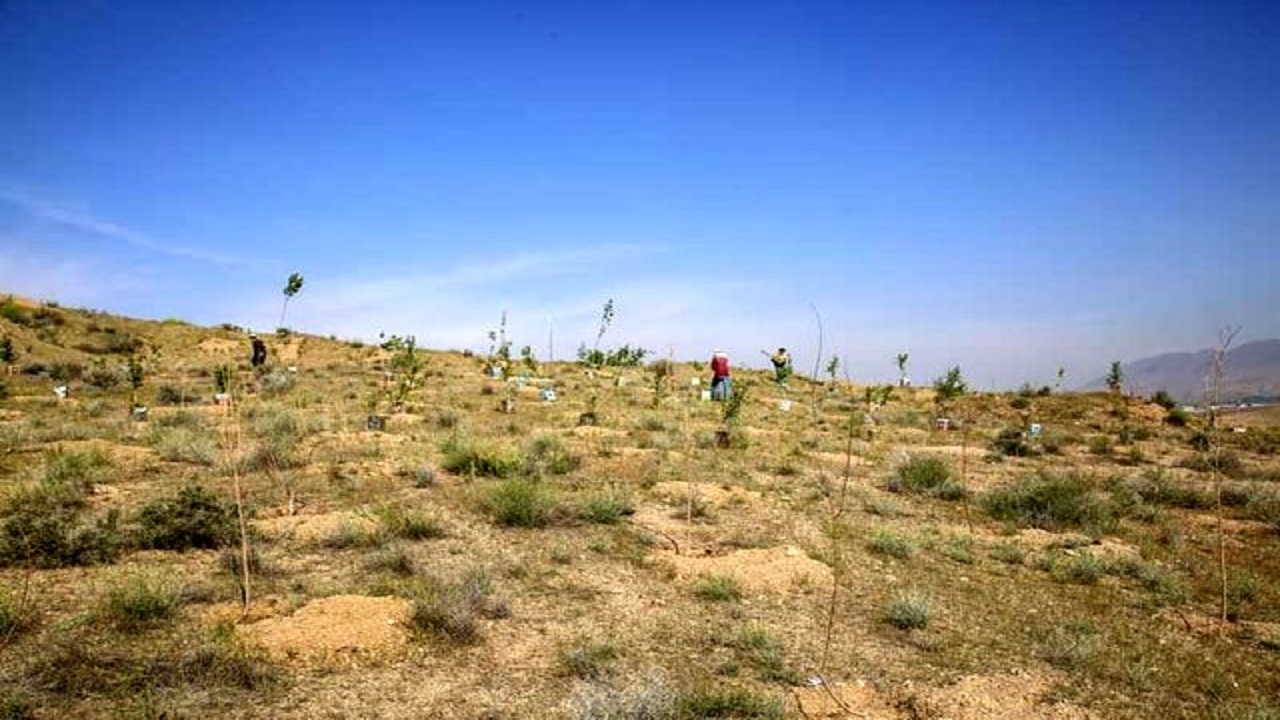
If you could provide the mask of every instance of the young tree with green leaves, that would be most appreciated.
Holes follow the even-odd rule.
[[[283,289],[284,301],[283,300],[282,310],[278,327],[284,328],[288,303],[302,289],[304,282],[304,277],[299,273],[295,272],[290,274]]]
[[[963,396],[967,391],[967,384],[963,377],[959,366],[954,366],[942,377],[936,379],[933,386],[936,393],[936,398],[939,404],[949,402]]]
[[[1115,360],[1111,364],[1106,380],[1106,384],[1112,393],[1120,393],[1122,388],[1123,376],[1122,364],[1119,360]]]
[[[907,352],[903,352],[896,355],[895,361],[899,371],[899,387],[905,387],[908,383],[906,372],[906,365],[910,356]]]

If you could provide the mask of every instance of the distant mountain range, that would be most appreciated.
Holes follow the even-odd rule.
[[[1147,396],[1164,389],[1184,404],[1201,404],[1205,397],[1206,380],[1212,368],[1213,351],[1207,349],[1196,352],[1167,353],[1122,364],[1124,389],[1130,393]],[[1236,402],[1248,399],[1255,400],[1280,399],[1280,338],[1247,343],[1230,350],[1227,355],[1221,389],[1221,401]],[[1105,375],[1083,386],[1082,390],[1106,389]]]

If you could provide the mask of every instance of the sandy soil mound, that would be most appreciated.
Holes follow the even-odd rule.
[[[797,689],[794,694],[796,700],[799,704],[802,716],[808,718],[856,718],[868,720],[897,720],[903,716],[889,705],[886,699],[873,689],[862,685],[830,685],[826,687],[808,687]]]
[[[267,619],[242,627],[241,632],[262,645],[271,655],[284,659],[310,661],[351,660],[394,657],[406,649],[409,637],[406,622],[409,611],[409,602],[400,598],[345,595],[314,600],[290,616]]]
[[[287,516],[261,519],[254,522],[255,527],[269,537],[307,542],[317,542],[334,536],[347,526],[363,531],[371,531],[377,528],[378,524],[374,518],[361,514],[349,512],[333,512],[324,514]]]
[[[673,564],[679,577],[689,580],[704,575],[733,577],[745,591],[756,593],[785,593],[795,591],[812,591],[830,586],[831,572],[829,567],[806,556],[801,549],[789,546],[763,549],[746,549],[719,556],[699,556],[663,555],[663,559]]]

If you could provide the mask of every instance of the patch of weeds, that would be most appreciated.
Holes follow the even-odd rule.
[[[17,689],[8,689],[0,691],[0,719],[7,720],[34,720],[36,716],[36,702],[31,696]]]
[[[446,529],[432,516],[420,511],[389,504],[381,507],[376,514],[386,532],[393,537],[408,540],[426,540],[447,537]]]
[[[944,538],[938,549],[943,556],[951,560],[964,564],[974,564],[976,560],[974,549],[974,540],[968,536],[951,535]]]
[[[569,452],[558,438],[552,435],[540,435],[531,441],[524,456],[523,470],[529,477],[540,478],[550,475],[564,475],[577,469],[581,464],[581,458]]]
[[[787,665],[783,648],[779,640],[765,628],[753,625],[730,637],[726,644],[736,650],[745,662],[755,669],[760,680],[767,682],[778,682],[786,684],[797,684],[800,680],[799,673]]]
[[[926,495],[946,500],[962,500],[968,493],[953,479],[950,466],[941,458],[929,456],[914,455],[898,466],[894,478],[889,481],[887,489],[893,492],[902,492]]]
[[[621,687],[609,683],[595,682],[583,684],[575,693],[570,702],[572,716],[578,720],[676,720],[680,695],[659,675],[648,675]]]
[[[182,551],[189,549],[214,549],[233,543],[239,535],[238,523],[234,510],[220,500],[217,495],[199,485],[187,485],[172,496],[155,499],[144,506],[138,517],[138,541],[142,546],[158,549]]]
[[[1040,657],[1051,664],[1067,670],[1078,670],[1092,662],[1101,646],[1102,637],[1098,630],[1087,622],[1074,622],[1053,627],[1043,635],[1037,646],[1037,652]]]
[[[638,423],[638,427],[642,430],[650,432],[664,432],[670,429],[667,422],[661,418],[652,415],[648,415],[641,418]]]
[[[1110,566],[1106,560],[1091,553],[1084,552],[1075,555],[1063,556],[1050,556],[1045,559],[1046,567],[1055,581],[1067,584],[1090,585],[1097,584],[1100,579],[1108,573]]]
[[[983,498],[982,503],[987,513],[996,519],[1025,527],[1033,527],[1055,532],[1070,528],[1082,528],[1093,534],[1102,534],[1114,530],[1117,522],[1113,509],[1104,493],[1097,491],[1089,479],[1076,473],[1058,475],[1042,471],[1033,477],[1008,486],[990,491]]]
[[[735,602],[742,599],[743,593],[740,585],[736,579],[727,575],[703,575],[698,578],[693,587],[694,594],[701,599],[711,602]]]
[[[181,601],[178,593],[169,582],[156,578],[144,576],[134,576],[110,588],[101,602],[100,615],[116,629],[129,633],[137,632],[163,625],[174,619],[181,608]]]
[[[885,612],[885,619],[888,623],[901,630],[925,629],[930,621],[931,602],[927,596],[920,592],[912,590],[897,594]]]
[[[345,522],[333,532],[321,540],[321,546],[328,549],[337,550],[380,547],[386,543],[387,539],[386,535],[380,529],[368,529],[354,522]]]
[[[172,413],[164,414],[157,416],[154,422],[157,427],[164,428],[178,428],[201,429],[205,427],[204,419],[198,414],[194,412],[186,410],[180,410]]]
[[[717,686],[698,686],[683,693],[677,698],[675,716],[680,719],[711,718],[748,718],[760,720],[781,720],[784,716],[784,704],[781,699],[769,696],[746,688]]]
[[[9,592],[0,592],[0,643],[24,630],[30,625],[31,619],[30,613],[16,601]]]
[[[1258,598],[1259,581],[1256,575],[1246,571],[1228,576],[1227,589],[1227,619],[1233,622],[1238,621],[1250,613],[1253,605]]]
[[[509,527],[537,528],[546,526],[551,520],[552,511],[556,506],[556,500],[551,490],[539,481],[522,478],[500,481],[483,490],[480,496],[480,505],[498,524]]]
[[[152,443],[157,453],[164,460],[174,462],[183,462],[208,466],[213,465],[217,456],[217,445],[213,436],[204,430],[179,426],[177,427],[157,427],[152,435]]]
[[[90,491],[94,483],[101,478],[105,470],[111,467],[111,460],[105,453],[95,450],[82,452],[74,451],[53,450],[45,453],[42,483],[49,490],[64,490],[70,495],[82,495]]]
[[[404,548],[397,546],[392,546],[376,554],[366,565],[369,570],[375,572],[385,572],[395,575],[405,577],[412,576],[416,570],[414,561]]]
[[[609,673],[611,665],[618,655],[617,649],[612,643],[595,641],[588,639],[578,639],[558,650],[558,659],[560,667],[564,673],[570,676],[585,679],[595,679],[603,677]]]
[[[482,477],[504,478],[513,476],[519,472],[523,465],[523,459],[519,453],[511,448],[483,443],[455,435],[444,442],[441,448],[444,456],[441,466],[447,471],[457,474]]]
[[[634,506],[629,496],[620,492],[609,491],[590,494],[583,500],[578,509],[578,516],[585,521],[598,524],[617,524],[624,517],[634,513]]]
[[[908,539],[888,528],[878,528],[873,534],[867,548],[875,553],[901,559],[907,559],[914,553],[915,549]]]
[[[483,618],[499,619],[509,616],[509,610],[505,602],[494,598],[491,582],[483,572],[473,571],[456,580],[437,578],[426,578],[411,590],[412,609],[411,616],[412,625],[418,632],[461,644],[469,644],[479,639],[480,633],[479,621]]]
[[[1018,545],[1011,543],[1000,543],[991,547],[989,554],[993,559],[1003,563],[1014,565],[1022,565],[1025,561],[1026,553],[1025,549]]]
[[[863,504],[863,510],[869,514],[881,517],[891,518],[900,515],[901,511],[897,504],[887,499],[877,497],[873,497],[866,500]]]

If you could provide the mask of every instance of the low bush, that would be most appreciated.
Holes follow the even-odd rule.
[[[189,485],[180,489],[175,495],[154,500],[144,506],[138,517],[138,540],[142,546],[158,549],[182,551],[189,549],[215,549],[235,542],[239,532],[235,511],[223,502],[213,493],[198,485]]]
[[[901,559],[909,558],[915,551],[914,546],[904,537],[889,528],[879,528],[873,534],[868,546],[872,552]]]
[[[118,525],[118,515],[113,512],[90,522],[82,519],[78,508],[65,503],[64,498],[42,487],[31,491],[14,494],[5,510],[0,525],[0,566],[51,568],[111,563],[122,553],[124,543]]]
[[[378,510],[377,515],[385,531],[392,537],[408,540],[423,540],[443,538],[447,535],[444,528],[436,518],[423,512],[412,509],[407,509],[397,505],[386,505]]]
[[[785,716],[784,703],[779,699],[746,688],[716,685],[696,687],[681,694],[676,701],[673,717],[681,719],[708,718],[739,718],[761,720],[782,720]]]
[[[444,454],[441,467],[449,472],[471,476],[503,478],[512,477],[521,470],[524,460],[518,452],[511,448],[498,446],[466,439],[456,435],[448,439],[441,448]]]
[[[759,679],[765,682],[779,682],[790,685],[798,684],[800,680],[799,673],[787,664],[782,643],[764,627],[754,624],[727,638],[727,645],[735,650],[749,665],[755,669]]]
[[[213,465],[217,457],[217,442],[211,434],[204,430],[187,427],[165,427],[157,426],[152,433],[152,443],[158,455],[166,461],[188,463],[208,466]]]
[[[126,632],[137,632],[166,623],[176,616],[181,606],[179,595],[169,584],[159,579],[142,576],[135,576],[110,588],[101,602],[100,612],[102,617],[116,629]]]
[[[741,600],[743,596],[741,587],[737,580],[731,576],[723,575],[705,575],[699,577],[693,587],[694,594],[701,599],[713,602],[728,602]]]
[[[904,630],[921,629],[926,628],[930,620],[931,603],[928,597],[917,591],[907,591],[897,595],[886,610],[885,619],[896,628]]]
[[[1024,457],[1035,457],[1041,452],[1028,442],[1024,430],[1019,427],[1011,427],[1000,431],[990,444],[993,452],[1001,456]]]
[[[600,524],[617,524],[623,517],[634,513],[634,506],[629,496],[619,492],[599,492],[587,496],[581,503],[578,509],[578,516],[588,522]]]
[[[473,571],[456,580],[426,578],[415,587],[411,594],[412,605],[411,624],[418,632],[462,644],[468,644],[478,640],[480,633],[479,621],[483,618],[499,619],[510,615],[505,602],[494,598],[492,584],[483,572]]]
[[[549,523],[552,511],[556,504],[554,497],[550,489],[540,482],[523,478],[500,481],[481,492],[480,502],[482,507],[497,523],[504,526],[533,528],[542,527]]]
[[[1025,527],[1032,527],[1056,532],[1065,529],[1081,528],[1093,534],[1100,534],[1113,530],[1117,520],[1106,495],[1096,490],[1091,480],[1077,473],[1059,475],[1042,471],[1037,475],[1023,481],[988,492],[981,500],[987,513],[995,519]]]
[[[524,455],[523,470],[529,477],[539,478],[549,475],[563,475],[577,469],[581,463],[581,459],[568,451],[557,437],[550,435],[543,435],[533,439]]]
[[[967,491],[953,479],[950,466],[941,458],[915,455],[910,457],[897,468],[894,478],[889,481],[887,488],[892,492],[904,492],[929,495],[946,500],[956,500],[964,498]]]
[[[1092,625],[1085,623],[1069,623],[1051,628],[1039,641],[1037,649],[1040,656],[1052,665],[1069,670],[1078,670],[1092,662],[1101,646],[1101,635]]]

